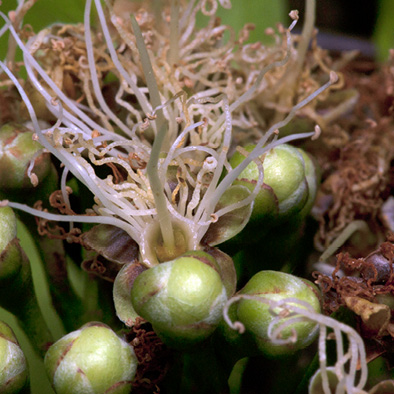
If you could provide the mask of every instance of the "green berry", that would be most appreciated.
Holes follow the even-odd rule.
[[[72,332],[60,339],[49,348],[44,360],[46,371],[57,394],[102,394],[106,393],[117,394],[129,394],[136,371],[137,361],[133,348],[118,336],[105,324],[94,322],[83,326],[78,330]]]
[[[28,385],[28,369],[26,359],[12,330],[6,323],[0,321],[0,392],[3,394],[15,394],[19,392]]]
[[[3,253],[7,246],[16,236],[16,219],[15,215],[13,211],[10,207],[0,207],[0,253]]]
[[[200,251],[198,252],[188,253],[176,259],[159,265],[141,273],[135,280],[131,292],[132,303],[137,313],[151,323],[156,333],[170,346],[179,347],[187,346],[205,339],[214,331],[220,320],[223,306],[227,299],[226,289],[217,270],[215,261],[209,254]]]
[[[306,177],[303,156],[298,149],[286,144],[282,144],[272,149],[263,156],[264,179],[264,183],[255,200],[255,203],[251,219],[254,220],[263,218],[266,220],[287,217],[302,210],[308,199],[308,185]],[[234,183],[234,184],[246,186],[252,191],[259,177],[259,170],[256,162],[251,162],[240,175]],[[231,158],[230,163],[234,169],[246,158],[241,153],[237,152]],[[254,145],[247,145],[244,150],[250,152],[254,149]]]
[[[271,312],[268,304],[253,299],[243,299],[238,303],[237,316],[239,320],[245,327],[246,331],[254,337],[254,341],[258,349],[264,354],[270,356],[277,356],[290,354],[311,344],[315,339],[318,333],[318,327],[316,323],[307,320],[299,322],[295,322],[281,331],[281,339],[294,338],[291,343],[281,344],[273,343],[269,337],[268,330],[270,323],[273,322],[274,316]],[[301,279],[289,274],[273,271],[260,271],[252,277],[239,294],[261,297],[269,301],[277,301],[288,298],[293,298],[305,302],[310,305],[314,312],[320,313],[320,299],[319,294],[315,286],[304,279]],[[281,324],[290,318],[285,316],[277,324]],[[288,309],[291,310],[291,302]]]
[[[42,146],[37,142],[33,140],[33,133],[24,127],[16,124],[6,124],[0,128],[0,189],[5,190],[13,190],[22,188],[26,189],[30,189],[35,186],[48,175],[50,168],[50,158],[48,153],[41,152]],[[34,165],[29,175],[28,171],[31,160],[34,160]]]

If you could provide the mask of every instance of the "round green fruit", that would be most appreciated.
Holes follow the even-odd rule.
[[[272,149],[259,159],[263,159],[264,178],[264,182],[256,198],[251,218],[252,221],[258,219],[270,220],[281,218],[286,218],[301,211],[304,207],[308,200],[308,183],[305,170],[304,156],[299,149],[287,144],[283,144]],[[252,191],[259,177],[259,168],[255,162],[251,162],[241,173],[234,183],[235,184],[246,186]],[[241,153],[237,152],[231,158],[230,163],[233,168],[237,167],[245,158]],[[248,145],[244,149],[249,153],[254,149],[255,145]]]
[[[63,337],[51,346],[46,354],[44,361],[48,376],[57,394],[103,394],[107,393],[116,394],[129,394],[131,389],[137,366],[137,359],[133,349],[129,344],[119,337],[107,325],[97,322],[87,324]]]
[[[292,340],[285,344],[274,343],[269,336],[269,326],[273,321],[276,315],[270,311],[269,301],[277,301],[289,298],[296,299],[308,304],[314,312],[320,313],[321,309],[319,292],[315,286],[307,280],[299,278],[289,274],[275,271],[260,271],[252,277],[239,294],[261,297],[269,303],[261,302],[257,299],[241,299],[238,304],[237,311],[237,318],[245,327],[247,333],[252,336],[259,351],[268,356],[278,356],[291,354],[311,344],[317,336],[318,332],[318,325],[314,322],[305,319],[293,323],[285,328],[281,332],[281,339],[287,339],[292,338]],[[275,327],[287,321],[291,317],[284,316],[276,323]],[[287,309],[291,311],[292,302],[289,302]],[[273,311],[278,313],[281,311],[275,310]]]
[[[223,307],[227,299],[226,290],[218,271],[215,259],[204,251],[188,252],[188,253],[176,259],[159,265],[143,272],[135,279],[131,292],[132,303],[135,310],[139,315],[151,323],[155,331],[166,344],[175,347],[184,347],[203,340],[212,334],[220,321]]]
[[[26,359],[12,330],[6,323],[0,321],[0,393],[5,394],[15,394],[26,388],[28,384],[28,369]]]

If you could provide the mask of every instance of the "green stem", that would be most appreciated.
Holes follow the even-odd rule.
[[[297,49],[297,57],[295,63],[290,67],[286,77],[282,84],[284,88],[280,95],[278,102],[279,103],[278,107],[289,105],[293,105],[292,102],[296,92],[296,85],[299,81],[299,77],[301,73],[305,58],[312,35],[315,23],[316,0],[307,0],[306,5],[305,20],[301,35],[301,39]],[[278,111],[274,120],[275,124],[282,116],[282,114]]]
[[[93,279],[92,275],[86,274],[84,280],[84,287],[83,296],[85,313],[84,320],[86,322],[94,320],[100,320],[98,313],[98,286],[97,281]]]
[[[147,166],[147,172],[151,188],[154,198],[161,231],[163,239],[164,245],[170,254],[175,251],[175,241],[173,228],[170,214],[167,208],[167,202],[159,176],[157,169],[157,164],[159,160],[160,150],[166,135],[166,130],[164,125],[163,125],[154,141],[151,153]]]
[[[171,0],[171,9],[170,32],[170,39],[169,62],[172,67],[178,62],[179,56],[179,10],[180,4],[179,0]]]
[[[146,46],[140,29],[135,17],[131,14],[131,21],[134,32],[136,39],[136,44],[138,49],[143,70],[145,76],[148,89],[153,110],[161,105],[161,100],[159,91],[157,83],[152,66]],[[157,118],[156,121],[157,130],[160,130],[165,121],[162,109],[156,111]]]
[[[52,300],[52,304],[59,315],[67,332],[73,331],[85,323],[82,318],[83,314],[83,306],[81,300],[74,291],[68,277],[66,261],[63,244],[62,240],[50,239],[46,237],[33,237],[38,246],[40,255],[44,265],[44,269],[47,279]]]
[[[44,358],[47,350],[54,341],[52,336],[44,319],[36,298],[36,296],[26,295],[25,303],[22,308],[20,304],[18,310],[11,311],[17,318],[19,324],[26,334],[40,357]]]
[[[37,224],[33,216],[22,211],[18,211],[18,217],[23,224],[27,229],[37,248],[44,267],[45,278],[48,284],[52,303],[63,323],[66,331],[73,331],[84,323],[81,319],[83,314],[83,309],[81,300],[74,291],[68,276],[65,252],[62,240],[52,239],[46,236],[39,235],[37,228]],[[37,200],[47,201],[50,194],[58,188],[58,179],[57,172],[53,164],[48,175],[31,193],[19,190],[2,194],[0,190],[0,198],[5,198],[17,202],[23,202],[33,206]]]
[[[293,74],[294,82],[298,80],[298,75],[300,74],[302,66],[304,62],[305,56],[308,49],[309,43],[311,39],[314,28],[315,23],[316,5],[316,0],[306,0],[306,6],[305,21],[303,27],[301,36],[301,40],[297,49],[297,61],[295,66],[295,70]]]
[[[167,209],[166,198],[163,190],[163,186],[160,181],[158,173],[158,166],[160,154],[162,147],[167,135],[167,130],[165,126],[165,120],[162,109],[156,110],[156,124],[158,132],[154,140],[150,157],[147,167],[147,173],[154,198],[164,245],[170,253],[175,250],[175,244],[174,233],[170,215]],[[153,109],[161,105],[160,95],[157,83],[147,49],[145,45],[141,31],[135,17],[131,14],[131,21],[136,39],[137,46],[140,56],[142,65],[148,88]]]
[[[212,345],[209,341],[200,345],[189,352],[185,353],[181,356],[183,361],[183,369],[179,393],[188,393],[209,394],[213,393],[220,394],[229,394],[229,389],[227,381],[231,371],[223,367],[216,355]]]

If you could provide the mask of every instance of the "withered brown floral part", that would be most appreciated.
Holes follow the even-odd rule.
[[[138,366],[136,376],[133,385],[133,393],[142,394],[156,394],[160,393],[159,385],[165,376],[170,366],[171,357],[172,351],[166,347],[144,319],[138,317],[130,332],[126,334],[126,339],[133,347],[138,360]]]
[[[382,243],[378,249],[374,251],[364,258],[353,258],[347,253],[339,253],[336,257],[336,266],[331,276],[325,275],[315,271],[313,274],[324,295],[324,311],[329,314],[335,311],[341,306],[346,305],[346,298],[357,297],[364,299],[371,302],[376,302],[376,296],[380,294],[390,294],[394,289],[394,250],[393,235],[390,234],[387,241]],[[340,269],[346,274],[341,277],[337,275]]]
[[[393,101],[393,75],[392,68],[389,64],[380,70],[370,61],[357,58],[343,70],[346,87],[351,88],[356,88],[359,93],[359,99],[353,112],[329,127],[322,139],[326,146],[320,150],[317,159],[321,164],[323,172],[323,181],[318,195],[315,212],[319,222],[319,229],[315,239],[315,244],[318,249],[325,249],[351,221],[360,219],[367,221],[370,227],[375,229],[380,237],[389,229],[382,226],[381,211],[384,202],[392,192],[394,186],[391,163],[394,158],[394,147],[392,143],[394,136]]]
[[[394,260],[394,235],[389,233],[386,240],[379,247],[364,258],[352,258],[348,253],[339,253],[336,257],[336,266],[331,276],[316,272],[312,273],[323,294],[323,308],[326,314],[330,314],[342,307],[349,309],[358,317],[357,324],[357,329],[364,340],[367,361],[370,362],[378,357],[383,356],[390,361],[394,352]],[[338,276],[339,270],[345,273],[342,277]]]
[[[46,236],[53,239],[69,240],[71,242],[79,242],[79,238],[81,234],[81,229],[74,227],[68,231],[63,227],[59,225],[55,222],[44,219],[39,217],[35,217],[37,225],[37,230],[40,236]],[[42,205],[42,201],[38,201],[34,204],[34,208],[45,212],[48,209],[44,209]]]

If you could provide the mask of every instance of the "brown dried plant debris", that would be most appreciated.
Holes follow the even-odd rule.
[[[393,318],[394,282],[394,234],[390,233],[385,241],[374,251],[364,258],[352,258],[349,254],[341,253],[337,254],[336,268],[330,277],[317,272],[312,273],[316,279],[315,283],[319,285],[323,294],[323,311],[329,315],[343,307],[353,312],[357,322],[357,329],[364,340],[368,363],[381,355],[391,363],[390,358],[394,352],[394,322]],[[339,275],[339,269],[345,273],[341,278]]]
[[[126,340],[133,346],[138,362],[138,366],[132,392],[138,394],[156,394],[160,392],[159,384],[165,376],[170,366],[171,354],[171,350],[167,348],[151,328],[149,324],[142,318],[138,317],[130,332],[126,336]]]
[[[376,296],[384,294],[394,294],[394,234],[390,233],[387,238],[387,241],[382,243],[379,248],[374,251],[364,258],[354,258],[346,253],[339,253],[336,257],[336,266],[331,276],[325,275],[318,272],[313,273],[317,283],[320,287],[323,293],[323,308],[326,314],[330,314],[336,311],[341,306],[346,306],[346,298],[353,297],[358,297],[371,302],[378,303]],[[342,277],[338,275],[340,270],[345,273]]]
[[[38,232],[41,236],[48,236],[49,238],[65,240],[71,243],[81,243],[81,231],[79,228],[71,226],[69,231],[66,231],[65,228],[55,222],[42,218],[36,217],[36,220]],[[77,215],[69,206],[65,201],[61,190],[56,190],[50,195],[49,200],[50,206],[58,211],[62,214],[69,215]],[[34,204],[34,208],[40,210],[48,212],[48,209],[44,208],[42,201],[38,201]],[[68,194],[72,194],[72,189],[67,186],[66,191]],[[91,216],[93,213],[86,213],[87,216]]]
[[[346,117],[329,127],[322,139],[326,144],[316,156],[322,167],[322,183],[314,210],[315,215],[319,222],[319,229],[315,239],[315,244],[318,249],[323,250],[331,243],[348,224],[354,220],[365,220],[373,228],[381,228],[380,232],[384,234],[388,229],[383,226],[379,217],[383,203],[393,191],[394,186],[391,165],[394,158],[394,145],[393,90],[394,79],[393,70],[389,66],[374,70],[371,65],[365,65],[369,71],[358,72],[356,61],[344,71],[345,80],[348,87],[357,88],[360,97],[354,111]],[[333,140],[332,146],[327,146]],[[343,145],[338,145],[338,140]]]

